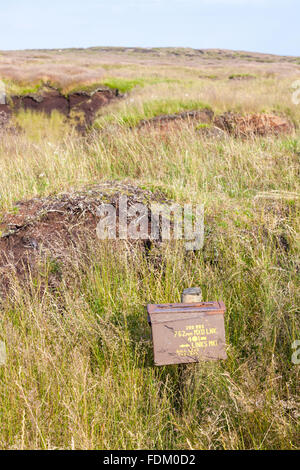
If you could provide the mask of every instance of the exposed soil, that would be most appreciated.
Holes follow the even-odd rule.
[[[49,115],[55,110],[61,113],[75,122],[80,129],[92,124],[95,118],[97,111],[102,107],[121,96],[117,89],[113,90],[105,87],[95,89],[93,92],[79,91],[66,96],[62,94],[57,90],[53,89],[49,89],[39,93],[35,93],[24,95],[10,96],[10,105],[0,105],[0,111],[7,115],[7,120],[13,111],[17,111],[21,109],[43,112]]]
[[[80,122],[80,116],[76,117],[76,113],[84,113],[84,120],[83,124],[90,125],[93,123],[96,114],[99,109],[104,106],[109,104],[112,101],[122,96],[117,89],[113,90],[109,89],[97,89],[94,93],[90,94],[83,92],[79,92],[69,95],[69,116],[75,118]]]
[[[238,137],[264,136],[286,134],[293,132],[294,128],[293,124],[286,118],[271,114],[252,114],[244,115],[236,113],[228,112],[214,118],[214,125],[233,136]]]
[[[272,135],[289,134],[293,132],[294,128],[293,124],[286,118],[272,114],[252,114],[244,115],[237,113],[229,112],[214,117],[213,111],[209,109],[193,111],[158,116],[154,118],[140,121],[138,125],[138,129],[157,129],[162,137],[166,137],[173,132],[182,129],[182,122],[191,123],[199,135],[216,139],[222,138],[229,134],[235,137],[265,136]]]
[[[48,281],[48,285],[55,287],[60,281],[60,265],[66,267],[71,260],[74,248],[84,254],[88,242],[94,244],[102,243],[97,237],[96,228],[100,219],[97,210],[104,203],[112,204],[117,210],[117,221],[118,219],[119,196],[126,195],[128,202],[128,210],[134,203],[142,203],[148,207],[153,202],[168,203],[167,199],[159,192],[154,193],[129,184],[123,184],[115,182],[108,182],[89,187],[84,190],[41,199],[37,198],[31,200],[18,202],[13,213],[7,213],[2,217],[0,227],[0,293],[6,291],[10,285],[12,277],[16,275],[19,279],[25,280],[30,271],[32,277],[37,274],[41,260],[47,260],[54,269],[50,270]],[[143,240],[125,240],[132,246],[138,244],[139,248],[147,251],[151,247],[152,241],[143,237]],[[132,219],[127,217],[128,225]],[[149,212],[148,225],[151,220]],[[114,239],[111,243],[117,243]]]

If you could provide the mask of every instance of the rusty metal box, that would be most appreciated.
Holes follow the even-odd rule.
[[[225,340],[224,314],[226,310],[224,303],[220,301],[214,302],[185,303],[169,304],[149,304],[147,307],[149,325],[151,325],[154,351],[154,359],[155,365],[161,365],[185,363],[198,362],[204,360],[209,360],[226,359]]]

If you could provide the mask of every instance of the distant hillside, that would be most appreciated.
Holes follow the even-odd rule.
[[[300,64],[300,56],[284,56],[272,54],[243,51],[238,51],[223,49],[201,49],[185,48],[171,47],[151,48],[129,47],[91,47],[89,48],[75,48],[53,49],[42,49],[30,50],[30,52],[73,52],[77,52],[109,54],[121,54],[137,56],[143,55],[147,55],[155,57],[185,57],[218,60],[228,59],[241,61],[242,60],[253,62],[265,62],[269,63],[286,62]],[[7,51],[8,54],[17,51]],[[25,51],[22,52],[29,52],[29,50]]]

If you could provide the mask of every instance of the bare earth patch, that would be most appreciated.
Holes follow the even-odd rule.
[[[17,111],[21,109],[42,112],[49,115],[54,111],[57,111],[73,121],[80,129],[92,124],[98,110],[102,107],[121,96],[117,89],[113,90],[106,87],[97,88],[91,92],[83,91],[77,91],[66,96],[55,89],[50,88],[38,93],[32,93],[24,95],[10,96],[10,103],[5,105],[1,105],[0,112],[7,120],[11,115],[13,111]]]
[[[288,119],[272,114],[252,114],[244,115],[236,113],[228,112],[216,117],[214,121],[215,126],[236,137],[266,136],[271,135],[288,134],[293,132],[294,127]]]
[[[159,130],[162,136],[176,131],[180,131],[184,122],[193,125],[199,135],[206,137],[219,139],[223,137],[227,134],[237,137],[244,137],[289,134],[294,131],[294,126],[287,118],[271,114],[266,114],[260,113],[243,115],[238,113],[227,112],[214,118],[214,112],[208,108],[203,110],[189,111],[166,115],[162,115],[146,120],[142,120],[138,125],[138,129],[155,129]]]
[[[154,193],[127,183],[108,182],[92,186],[81,191],[72,192],[58,195],[53,197],[39,198],[18,202],[13,213],[4,214],[0,224],[0,291],[9,287],[11,275],[15,275],[23,280],[30,272],[33,276],[37,273],[38,263],[42,260],[48,260],[52,266],[67,265],[73,249],[77,249],[83,254],[88,242],[99,243],[96,233],[96,228],[99,221],[97,210],[101,204],[111,204],[118,210],[119,198],[122,194],[127,196],[128,208],[136,203],[142,203],[149,207],[151,201],[167,203],[167,199],[159,192]],[[49,285],[55,286],[59,280],[59,269],[54,269],[50,272]],[[149,240],[128,240],[131,245],[136,245],[141,249],[149,248]]]

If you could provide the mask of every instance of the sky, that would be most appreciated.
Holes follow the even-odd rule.
[[[0,0],[0,50],[33,49],[104,46],[143,47],[190,47],[198,49],[207,48],[217,48],[300,56],[300,0],[114,0]]]

